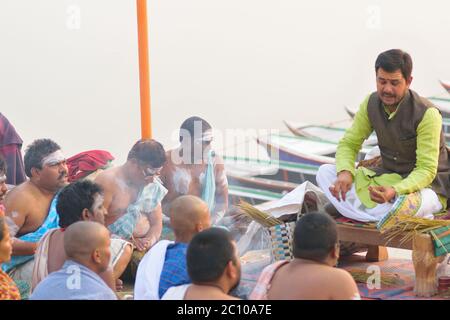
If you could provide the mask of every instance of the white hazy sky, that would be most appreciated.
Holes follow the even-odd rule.
[[[395,47],[404,49],[412,55],[414,63],[412,88],[424,95],[445,94],[437,79],[450,79],[450,23],[449,18],[450,4],[448,0],[419,1],[355,0],[333,1],[263,0],[148,0],[150,41],[151,85],[154,136],[167,147],[174,146],[173,134],[185,118],[192,115],[204,116],[215,128],[283,128],[282,120],[320,123],[346,118],[343,105],[356,106],[375,86],[373,64],[379,52]],[[135,0],[0,0],[0,111],[9,118],[23,138],[25,147],[36,138],[51,137],[61,145],[68,156],[90,149],[107,149],[121,161],[140,134],[136,7]]]

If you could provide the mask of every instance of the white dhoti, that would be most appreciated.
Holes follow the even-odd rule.
[[[159,286],[160,278],[164,265],[166,252],[169,245],[174,243],[173,241],[161,240],[152,247],[144,256],[139,264],[136,275],[134,290],[134,300],[160,300],[159,295]]]
[[[351,189],[351,190],[347,192],[345,201],[339,201],[331,194],[329,187],[337,180],[336,165],[324,164],[319,169],[316,176],[317,183],[330,201],[339,212],[344,216],[348,218],[363,222],[374,222],[379,221],[394,208],[396,207],[397,202],[400,198],[398,196],[394,203],[389,203],[379,204],[372,208],[368,208],[363,205],[357,196],[354,182]],[[421,204],[415,216],[430,219],[434,219],[434,214],[439,212],[442,210],[442,206],[436,193],[429,188],[420,189],[421,199]]]

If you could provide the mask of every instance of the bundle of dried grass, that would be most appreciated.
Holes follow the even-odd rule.
[[[279,225],[283,223],[282,221],[278,219],[273,217],[267,213],[260,210],[256,208],[250,204],[246,202],[241,200],[238,206],[242,211],[244,214],[248,215],[251,219],[264,226],[265,227],[271,227],[277,225]]]
[[[397,274],[389,273],[384,273],[382,272],[380,276],[380,284],[384,286],[391,286],[398,285],[402,284],[402,281]],[[352,276],[354,278],[355,282],[362,283],[367,283],[368,278],[373,274],[369,273],[368,274],[365,270],[357,269],[353,269],[351,270],[347,270]]]
[[[400,243],[404,243],[409,241],[413,238],[415,234],[420,233],[427,233],[434,229],[450,225],[450,220],[433,220],[421,218],[416,217],[407,215],[400,215],[400,214],[394,217],[395,221],[391,226],[381,232],[386,236],[387,244],[395,238],[399,238]]]

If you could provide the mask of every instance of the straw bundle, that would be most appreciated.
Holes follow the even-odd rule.
[[[381,285],[386,286],[391,286],[398,285],[402,283],[402,281],[397,274],[385,273],[381,273],[380,278],[381,276],[380,281]],[[354,278],[355,282],[362,283],[367,283],[368,278],[373,274],[368,273],[364,270],[354,269],[348,271],[352,276]]]
[[[398,214],[400,215],[395,216],[395,223],[381,232],[386,236],[387,244],[395,238],[400,237],[400,243],[404,243],[407,242],[413,238],[415,234],[420,233],[427,233],[434,229],[449,225],[450,225],[450,220],[433,220],[415,217],[414,216],[404,215]]]
[[[260,210],[256,208],[250,204],[246,202],[241,200],[238,206],[242,211],[245,214],[258,223],[264,226],[265,227],[271,227],[277,225],[279,225],[283,223],[282,221],[278,219],[273,217],[267,213]]]

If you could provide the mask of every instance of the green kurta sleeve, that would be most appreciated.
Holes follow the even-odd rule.
[[[367,111],[368,101],[370,96],[369,94],[361,104],[359,109],[355,116],[352,126],[346,130],[344,137],[339,142],[336,154],[336,172],[339,173],[340,171],[347,170],[351,172],[354,177],[355,175],[355,162],[358,154],[365,139],[367,139],[373,131],[373,129],[369,120]]]

